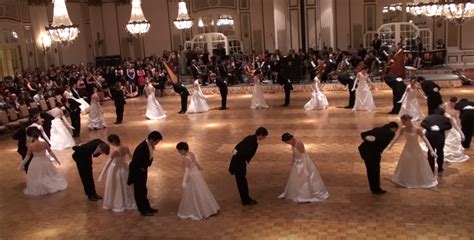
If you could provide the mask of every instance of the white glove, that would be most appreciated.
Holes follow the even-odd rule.
[[[438,125],[434,125],[430,127],[430,130],[433,131],[440,131],[440,129]]]
[[[367,136],[366,135],[365,140],[371,142],[373,142],[377,139],[373,136]]]
[[[435,92],[439,92],[439,89],[438,88],[434,88],[433,91]]]
[[[433,151],[430,151],[432,157],[434,158],[438,158],[437,154]]]
[[[237,150],[235,149],[233,149],[232,154],[232,155],[236,155],[237,154]]]

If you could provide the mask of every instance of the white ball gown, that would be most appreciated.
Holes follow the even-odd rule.
[[[451,163],[457,163],[464,162],[469,160],[469,156],[465,154],[465,150],[462,144],[462,140],[463,134],[459,124],[460,123],[459,116],[459,111],[452,109],[446,108],[446,116],[450,118],[453,127],[445,132],[446,135],[444,149],[443,148],[444,154],[444,160]]]
[[[199,170],[193,154],[188,152],[188,153],[183,159],[183,165],[184,171],[182,196],[178,211],[178,217],[184,219],[200,220],[211,216],[217,214],[220,208],[218,204],[203,177],[200,170]]]
[[[322,201],[328,198],[329,194],[323,181],[317,169],[312,160],[307,153],[302,153],[296,148],[292,146],[293,156],[293,163],[288,181],[284,191],[279,197],[289,199],[296,202],[313,202]]]
[[[192,93],[190,104],[187,110],[187,113],[200,113],[207,112],[209,111],[209,107],[203,94],[198,79],[194,81],[195,88],[193,94]]]
[[[23,191],[26,195],[36,196],[40,196],[49,194],[64,190],[67,186],[67,183],[64,177],[57,169],[53,164],[50,158],[46,153],[46,149],[38,152],[33,152],[33,157],[29,166],[27,174],[26,187]]]
[[[404,134],[406,141],[405,145],[403,149],[392,179],[393,182],[403,187],[410,188],[430,188],[436,186],[438,182],[429,165],[427,157],[427,153],[422,149],[418,141],[418,134],[415,132],[411,132],[405,131]]]
[[[327,109],[329,104],[326,96],[321,92],[319,87],[320,83],[319,79],[316,76],[314,87],[312,85],[312,92],[310,101],[309,101],[304,105],[304,109],[307,110],[322,110]]]
[[[145,115],[147,119],[154,120],[158,120],[166,118],[166,114],[156,98],[155,93],[155,88],[150,83],[147,88],[148,95],[147,98],[147,106],[146,113]]]
[[[355,104],[352,110],[355,111],[371,111],[375,110],[376,107],[374,103],[372,92],[371,92],[369,84],[371,83],[368,74],[366,74],[358,73],[356,80],[354,84],[354,88],[351,90],[354,91],[355,89],[356,93],[355,100]]]
[[[89,109],[89,115],[88,128],[91,129],[103,129],[107,127],[107,125],[105,121],[103,111],[99,100],[93,97],[91,100],[91,103]]]
[[[69,130],[73,128],[72,127],[65,117],[61,109],[57,108],[50,109],[50,113],[54,118],[51,124],[50,142],[52,150],[63,150],[75,146],[76,144]],[[65,126],[69,126],[69,129]]]
[[[129,173],[129,168],[125,158],[126,155],[121,156],[117,156],[112,159],[109,158],[99,178],[100,182],[106,173],[106,178],[103,202],[103,209],[109,209],[115,212],[122,212],[126,210],[137,209],[134,197],[133,186],[128,185],[127,181]]]
[[[264,97],[260,82],[260,78],[259,80],[256,76],[254,79],[253,95],[252,93],[251,105],[250,107],[251,109],[268,108],[269,106],[266,102]]]
[[[398,116],[402,116],[406,114],[410,115],[412,117],[412,121],[422,121],[425,117],[421,109],[417,99],[417,95],[422,93],[420,93],[418,89],[414,89],[409,85],[408,84],[406,91],[403,96],[401,100],[402,104],[401,109]]]

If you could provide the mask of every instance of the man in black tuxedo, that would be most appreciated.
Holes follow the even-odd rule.
[[[382,43],[381,39],[380,39],[378,34],[376,34],[375,33],[374,38],[372,41],[372,47],[376,54],[378,55],[381,49]]]
[[[398,114],[400,111],[402,103],[399,102],[402,98],[405,92],[407,87],[402,78],[397,78],[396,76],[390,75],[384,78],[385,82],[392,90],[393,96],[393,107],[391,111],[387,114]]]
[[[84,144],[75,146],[73,148],[74,153],[72,155],[73,160],[76,162],[77,167],[84,189],[85,193],[88,197],[88,200],[93,202],[97,201],[103,198],[96,193],[93,175],[92,158],[100,156],[102,154],[108,155],[110,151],[110,146],[106,143],[100,139],[94,139]]]
[[[291,91],[293,90],[293,86],[291,80],[285,76],[280,72],[281,73],[276,72],[272,72],[272,74],[276,74],[277,82],[283,87],[285,94],[285,100],[283,105],[282,106],[282,107],[286,107],[289,106],[290,102]]]
[[[117,82],[114,89],[110,89],[113,91],[111,92],[114,103],[116,110],[116,122],[113,124],[121,124],[123,120],[124,108],[126,102],[124,93],[122,89],[122,84],[119,82]]]
[[[440,93],[440,89],[441,89],[437,84],[432,81],[428,81],[423,77],[418,77],[417,80],[420,84],[423,91],[427,97],[428,111],[429,115],[433,114],[435,109],[436,109],[443,103],[442,101],[442,97]]]
[[[229,170],[230,174],[235,176],[236,181],[238,188],[242,204],[245,205],[254,205],[258,203],[254,199],[250,198],[249,193],[248,185],[246,177],[246,169],[251,160],[254,156],[257,150],[259,142],[265,139],[268,135],[267,129],[261,127],[257,129],[255,134],[245,137],[241,142],[237,144],[233,151],[233,155],[230,163]]]
[[[452,125],[449,118],[444,116],[445,110],[438,107],[434,112],[434,113],[428,116],[421,122],[421,126],[426,130],[425,135],[436,154],[432,153],[428,154],[428,160],[431,168],[434,174],[435,168],[435,158],[433,155],[437,156],[438,174],[444,171],[443,165],[444,161],[444,155],[445,135],[445,131],[451,129]]]
[[[201,79],[201,70],[199,66],[198,65],[196,60],[192,60],[191,63],[190,70],[193,77],[193,80],[200,79]]]
[[[70,115],[71,120],[71,124],[73,128],[73,137],[75,138],[80,136],[81,124],[81,107],[80,109],[81,104],[75,100],[80,98],[80,96],[77,91],[76,88],[77,84],[77,80],[73,79],[71,79],[69,85],[70,85],[70,89],[73,96],[76,99],[71,98],[67,98],[68,108]]]
[[[54,117],[48,113],[43,111],[39,113],[41,118],[43,119],[43,125],[42,123],[43,129],[45,133],[48,137],[50,140],[50,136],[51,130],[52,120],[54,120]]]
[[[384,150],[390,143],[394,137],[398,129],[398,124],[395,122],[391,122],[381,127],[378,127],[366,132],[361,133],[363,143],[358,147],[360,155],[365,162],[370,189],[373,194],[383,194],[387,192],[380,187],[380,168],[381,156]]]
[[[147,139],[142,142],[138,145],[134,151],[131,161],[129,165],[129,174],[127,184],[129,185],[133,185],[134,191],[134,195],[138,210],[143,216],[153,216],[158,210],[151,207],[149,201],[147,197],[147,179],[148,169],[151,165],[153,161],[153,151],[155,146],[163,139],[161,134],[157,131],[153,131],[148,135]]]
[[[474,101],[470,101],[466,99],[462,99],[457,103],[455,105],[455,109],[459,111],[460,111],[460,117],[462,130],[465,138],[462,144],[464,148],[469,149],[472,138],[474,126]]]
[[[221,110],[225,110],[227,109],[226,105],[227,101],[228,90],[227,81],[225,81],[222,77],[218,78],[217,79],[217,75],[215,73],[211,73],[210,76],[211,82],[214,82],[214,80],[216,84],[219,89],[221,97]]]
[[[179,113],[179,114],[183,114],[186,113],[187,109],[188,100],[189,92],[185,86],[182,83],[178,82],[179,83],[175,83],[173,86],[174,91],[180,95],[181,99],[181,109]]]
[[[338,77],[339,82],[345,86],[349,92],[349,102],[348,106],[344,107],[347,109],[351,109],[354,107],[355,101],[355,91],[350,91],[353,89],[354,85],[354,77],[347,73],[341,73],[343,74],[339,74]]]

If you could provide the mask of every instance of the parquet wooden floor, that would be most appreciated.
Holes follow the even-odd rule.
[[[57,153],[63,164],[59,169],[65,175],[69,185],[65,191],[42,197],[26,197],[21,190],[25,187],[25,174],[16,170],[20,161],[16,151],[16,142],[6,137],[0,140],[1,163],[0,168],[0,239],[368,239],[474,239],[474,160],[458,164],[448,164],[438,186],[429,190],[405,189],[394,186],[389,180],[394,171],[403,142],[384,154],[382,162],[382,186],[389,192],[381,197],[370,194],[364,165],[357,152],[361,131],[399,119],[395,116],[385,114],[390,110],[391,96],[389,91],[376,91],[374,95],[377,108],[376,112],[354,112],[342,108],[347,102],[346,92],[327,92],[331,108],[326,111],[303,111],[303,105],[310,98],[309,93],[294,93],[290,108],[280,108],[284,97],[280,94],[265,94],[272,108],[265,110],[249,110],[250,95],[230,95],[227,111],[213,110],[206,114],[179,115],[179,100],[178,96],[159,98],[169,117],[160,121],[147,121],[144,116],[146,102],[144,98],[129,100],[126,109],[124,125],[114,126],[114,108],[111,102],[103,103],[107,121],[111,127],[101,131],[82,130],[81,142],[115,133],[133,149],[152,129],[161,131],[165,140],[157,146],[153,165],[150,170],[148,185],[150,202],[161,211],[155,217],[141,217],[136,210],[116,213],[102,209],[101,203],[87,202],[70,150]],[[176,216],[181,194],[181,159],[175,149],[175,144],[180,141],[187,141],[203,167],[203,174],[221,207],[221,212],[216,216],[204,221],[181,220]],[[283,132],[290,132],[303,141],[327,186],[330,196],[328,200],[319,203],[299,204],[276,198],[284,189],[291,165],[291,148],[279,140]],[[227,171],[232,149],[245,136],[253,133],[258,126],[266,126],[271,134],[260,146],[249,168],[248,176],[251,195],[259,201],[259,205],[248,207],[241,206],[234,180]],[[444,99],[453,96],[474,98],[474,88],[443,89]],[[94,173],[96,180],[106,159],[102,156],[94,162]],[[221,99],[217,96],[207,96],[210,107],[217,108]],[[98,193],[103,194],[104,182],[96,182]],[[84,115],[82,124],[85,129],[87,119]],[[474,158],[474,149],[466,152]],[[425,109],[424,100],[419,99]]]

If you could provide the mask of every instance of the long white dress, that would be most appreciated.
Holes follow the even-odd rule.
[[[465,154],[465,150],[462,144],[462,132],[459,126],[460,121],[459,118],[459,111],[446,107],[446,115],[450,117],[451,122],[453,126],[451,129],[446,131],[445,134],[446,135],[444,149],[443,148],[444,154],[444,160],[448,162],[455,163],[464,162],[469,160],[469,156]]]
[[[66,124],[70,126],[69,122],[67,120],[64,116],[62,110],[58,108],[54,108],[50,110],[50,113],[54,118],[51,123],[51,129],[50,138],[51,150],[63,150],[75,146],[76,144],[69,130],[66,126]]]
[[[371,111],[375,110],[376,107],[374,103],[372,92],[371,92],[369,84],[370,80],[368,74],[366,74],[358,73],[354,86],[353,90],[357,91],[356,92],[355,100],[355,104],[352,110],[355,111]]]
[[[192,93],[190,104],[188,108],[186,113],[197,113],[208,112],[210,108],[209,107],[207,103],[204,95],[202,92],[199,81],[195,79],[194,83],[195,87],[193,94]]]
[[[124,156],[119,156],[108,160],[99,178],[99,182],[106,173],[105,191],[104,189],[103,209],[109,209],[115,212],[122,212],[126,210],[136,209],[136,205],[133,191],[133,187],[128,185],[127,182],[129,172],[129,168]]]
[[[183,163],[185,172],[183,181],[186,183],[183,189],[182,196],[178,211],[178,217],[184,219],[200,220],[211,216],[217,214],[220,208],[196,164],[194,157],[188,153],[183,159]]]
[[[253,95],[252,93],[251,105],[250,107],[251,109],[268,108],[269,106],[266,102],[266,100],[265,100],[261,86],[260,79],[259,80],[256,76],[254,79]]]
[[[402,104],[401,109],[399,113],[399,116],[404,116],[402,115],[407,114],[412,117],[412,121],[422,121],[424,118],[424,114],[423,114],[417,99],[417,95],[420,94],[418,90],[414,89],[409,85],[407,88],[405,93],[402,98]]]
[[[418,134],[415,132],[411,132],[405,131],[404,134],[406,141],[405,145],[400,156],[400,158],[392,178],[393,182],[403,187],[410,188],[430,188],[436,186],[438,182],[429,165],[427,157],[427,153],[422,149],[418,141]]]
[[[327,109],[329,105],[327,98],[324,94],[324,93],[320,91],[319,84],[320,86],[320,81],[316,76],[315,81],[314,88],[312,87],[313,92],[312,90],[311,98],[304,106],[305,111],[306,110],[320,110]]]
[[[46,154],[46,150],[43,150],[39,152],[33,152],[33,157],[29,166],[27,174],[26,187],[23,191],[27,195],[36,196],[40,196],[57,192],[66,189],[67,183],[64,177],[55,167],[50,159]]]
[[[91,102],[89,110],[89,115],[88,128],[91,129],[102,129],[107,127],[107,125],[105,121],[103,111],[99,101],[92,99]]]
[[[148,93],[147,101],[146,118],[152,120],[157,120],[166,118],[166,114],[156,98],[155,94],[155,90],[153,86],[150,84],[147,91]]]
[[[328,198],[329,194],[323,181],[317,169],[312,160],[307,153],[302,153],[296,148],[292,146],[293,154],[293,163],[288,181],[284,191],[279,197],[289,199],[296,202],[313,202],[322,201]]]

